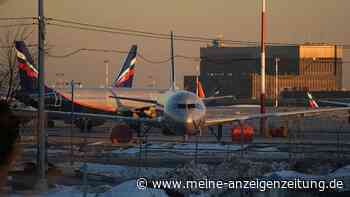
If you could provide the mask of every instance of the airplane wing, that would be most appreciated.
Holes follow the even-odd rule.
[[[229,118],[208,119],[206,121],[206,126],[212,126],[217,125],[243,121],[253,119],[263,118],[280,117],[288,117],[301,115],[308,116],[316,115],[322,113],[327,113],[341,111],[349,111],[350,113],[350,107],[344,107],[340,108],[328,108],[324,109],[306,110],[295,111],[285,112],[277,112],[261,114],[241,115],[234,116]]]
[[[235,99],[235,97],[231,95],[227,95],[229,96],[218,96],[214,97],[216,96],[211,97],[201,98],[203,101],[209,101],[221,99],[230,98]]]
[[[108,120],[121,123],[134,124],[144,123],[145,124],[156,127],[160,127],[161,125],[162,119],[160,118],[138,118],[125,116],[113,115],[102,114],[84,113],[79,113],[75,112],[74,114],[73,112],[74,117],[93,119]],[[37,116],[37,110],[35,109],[13,109],[13,114],[20,117],[24,117],[28,118]],[[56,117],[60,116],[65,117],[70,116],[72,112],[51,111],[45,111],[48,116],[52,115]]]
[[[207,119],[205,123],[206,126],[210,126],[226,124],[248,120],[261,118],[282,117],[289,117],[301,115],[304,116],[310,116],[317,115],[323,113],[328,113],[342,111],[348,111],[350,114],[350,107],[344,107],[340,108],[329,108],[323,109],[305,110],[285,112],[277,112],[260,114],[237,115],[227,118]],[[151,126],[160,128],[162,127],[163,119],[160,117],[152,119],[150,118],[139,118],[123,116],[113,115],[96,114],[88,113],[73,113],[75,117],[93,119],[99,119],[130,124],[138,124],[142,123]],[[21,117],[26,116],[26,117],[30,116],[34,117],[38,114],[36,109],[13,109],[13,114]],[[71,115],[71,112],[49,111],[44,111],[49,115],[53,115],[58,116],[60,115],[64,117]]]
[[[128,97],[114,96],[109,96],[112,98],[123,100],[127,100],[139,102],[154,104],[159,106],[163,106],[160,104],[155,100],[150,99],[134,98]]]

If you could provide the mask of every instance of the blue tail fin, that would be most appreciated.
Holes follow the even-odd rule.
[[[24,41],[15,41],[16,56],[17,58],[19,72],[20,78],[20,82],[21,90],[28,93],[35,93],[38,89],[38,70],[34,67],[34,63],[31,55]]]
[[[122,87],[127,88],[131,88],[132,86],[134,75],[136,61],[137,53],[137,45],[132,45],[132,46],[124,63],[115,80],[113,84],[112,83],[112,87],[120,88]]]

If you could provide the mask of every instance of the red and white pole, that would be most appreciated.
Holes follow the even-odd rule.
[[[266,34],[265,29],[266,21],[265,23],[266,15],[266,0],[261,0],[262,2],[261,24],[261,45],[260,43],[261,51],[261,95],[260,99],[261,107],[260,111],[262,115],[263,114],[266,113],[265,104],[266,90],[265,73],[266,67],[265,62],[266,64],[265,49],[265,38]],[[261,134],[267,135],[266,128],[266,118],[261,118],[260,121],[260,130]]]

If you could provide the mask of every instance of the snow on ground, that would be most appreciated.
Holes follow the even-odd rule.
[[[346,165],[348,166],[345,166],[336,170],[332,173],[331,173],[328,175],[334,177],[349,176],[350,178],[350,165]]]
[[[298,178],[302,180],[327,180],[342,177],[349,177],[350,179],[350,165],[349,165],[338,169],[331,173],[324,175],[312,175],[298,172],[290,170],[286,170],[278,171],[266,174],[265,176],[272,178],[283,179],[283,180],[288,179],[292,180],[296,178]]]
[[[344,191],[349,191],[350,189],[350,165],[349,165],[338,169],[332,173],[331,173],[324,175],[312,175],[289,170],[285,170],[269,173],[265,175],[266,178],[272,180],[292,180],[296,179],[303,180],[323,180],[330,181],[334,180],[334,179],[343,181],[344,187],[344,188],[339,190]]]
[[[103,193],[97,193],[95,192],[87,193],[87,197],[114,197],[116,196],[121,197],[140,197],[138,196],[147,197],[168,197],[164,190],[152,189],[148,188],[144,190],[141,190],[136,187],[136,180],[131,180],[122,183],[112,188],[108,191]],[[75,187],[70,187],[58,186],[57,188],[41,196],[50,197],[79,197],[83,196],[84,193],[81,188]]]
[[[136,187],[136,180],[129,180],[131,181],[127,181],[111,189],[111,190],[104,193],[103,197],[116,197],[114,196],[123,197],[140,197],[138,196],[147,197],[168,197],[168,196],[164,190],[161,190],[148,188],[144,190],[141,190]]]
[[[251,150],[248,150],[247,153],[248,153],[256,158],[261,158],[278,159],[288,159],[289,157],[289,153],[287,152],[282,152],[276,147],[265,147],[263,148],[255,148]]]
[[[47,192],[47,193],[42,195],[42,196],[49,197],[79,197],[83,196],[83,192],[81,191],[76,187],[72,187],[58,186],[58,187],[54,189],[51,191]],[[96,193],[87,193],[87,197],[95,197],[96,195]]]
[[[87,163],[87,172],[90,174],[96,174],[115,178],[123,180],[126,180],[136,178],[141,176],[144,177],[160,177],[164,175],[169,171],[172,169],[168,168],[161,168],[139,167],[128,166],[116,165],[110,165],[91,163]],[[84,166],[81,162],[79,170],[83,172],[84,170]]]
[[[123,148],[111,151],[112,154],[119,154],[124,155],[126,154],[131,155],[136,154],[140,152],[139,149],[140,148],[136,148],[135,147],[131,148],[123,149]]]
[[[171,143],[168,143],[164,144],[146,144],[148,145],[142,147],[142,150],[145,150],[146,147],[148,151],[153,152],[160,151],[165,152],[163,151],[182,153],[182,154],[191,155],[195,154],[196,147],[196,143],[183,143],[179,144]],[[224,152],[231,151],[229,152],[237,151],[241,150],[242,147],[240,145],[230,144],[207,143],[199,143],[198,146],[198,150],[200,154],[202,154]],[[133,147],[131,148],[123,149],[119,149],[111,151],[112,154],[120,155],[131,154],[136,154],[140,152],[140,148],[138,147]],[[244,145],[243,148],[245,148],[249,145]]]
[[[322,176],[315,175],[311,175],[297,172],[296,171],[288,170],[281,170],[283,171],[274,172],[270,173],[264,176],[268,177],[268,179],[279,180],[292,180],[296,179],[305,180],[318,180],[322,178]]]

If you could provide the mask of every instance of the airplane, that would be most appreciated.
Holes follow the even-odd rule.
[[[260,114],[237,115],[226,118],[208,119],[207,109],[205,104],[206,98],[202,98],[202,95],[199,95],[197,86],[197,94],[184,90],[178,90],[175,86],[175,66],[173,56],[173,39],[171,39],[171,53],[172,57],[171,74],[171,86],[168,91],[156,99],[147,99],[115,96],[114,98],[129,100],[147,103],[154,105],[156,105],[162,109],[162,116],[158,117],[155,119],[146,119],[148,118],[141,119],[103,116],[103,118],[114,120],[123,121],[131,123],[140,123],[148,125],[152,125],[155,127],[160,127],[167,130],[174,135],[195,135],[201,132],[203,128],[214,126],[218,126],[218,133],[224,124],[236,122],[242,123],[240,122],[250,119],[273,117],[293,116],[301,114],[315,114],[345,110],[350,110],[350,107],[340,108],[321,109],[286,112],[279,112]],[[99,118],[100,117],[90,114],[79,114],[82,116]]]
[[[307,91],[308,102],[308,106],[311,108],[319,108],[319,104],[318,103],[322,104],[324,107],[324,105],[329,106],[348,107],[350,107],[350,103],[337,101],[326,100],[322,99],[318,99],[317,102],[315,100],[309,91],[308,93]]]
[[[98,89],[83,89],[81,88],[75,89],[74,101],[72,101],[71,92],[70,90],[55,89],[45,86],[45,101],[47,109],[57,111],[64,111],[68,112],[72,110],[72,103],[75,112],[93,113],[112,114],[117,113],[118,109],[116,102],[116,100],[109,97],[113,95],[112,90],[115,92],[127,92],[132,86],[135,73],[135,69],[137,53],[137,45],[133,45],[130,50],[124,62],[124,63],[112,84],[112,88]],[[15,41],[15,46],[19,71],[21,89],[15,93],[15,98],[28,106],[37,107],[37,98],[38,94],[37,89],[38,79],[38,71],[33,64],[33,59],[24,41]],[[89,127],[101,125],[105,121],[89,121]],[[83,124],[79,118],[74,123],[80,128],[82,128]],[[59,119],[62,117],[56,117],[53,115],[48,118],[51,119]]]
[[[199,80],[198,75],[196,78],[196,95],[200,98],[204,98],[206,97],[205,94],[203,87],[200,81]]]
[[[319,108],[319,107],[318,103],[317,103],[309,92],[305,93],[307,94],[308,100],[308,106],[313,109],[315,109]]]
[[[74,116],[81,119],[110,120],[118,124],[122,123],[130,126],[130,128],[135,128],[130,125],[138,125],[137,129],[141,129],[142,125],[159,128],[166,130],[171,134],[180,136],[191,135],[196,135],[202,131],[205,128],[217,127],[218,131],[222,129],[222,125],[238,122],[241,126],[245,120],[274,117],[287,117],[301,115],[317,115],[321,113],[328,113],[342,111],[350,111],[350,107],[304,110],[284,112],[277,112],[260,114],[232,115],[222,118],[209,118],[206,107],[204,102],[205,98],[200,98],[194,93],[184,90],[178,90],[175,86],[175,66],[173,52],[173,39],[171,39],[171,55],[172,59],[171,70],[171,85],[170,89],[161,93],[156,99],[129,97],[115,95],[110,97],[122,100],[126,100],[138,102],[158,107],[162,112],[159,116],[153,117],[143,117],[123,116],[116,114],[99,114],[88,112],[73,112]],[[71,113],[67,112],[46,110],[49,117],[50,115],[68,117]],[[25,112],[30,113],[36,112],[36,110],[18,110],[17,113],[21,113]]]

